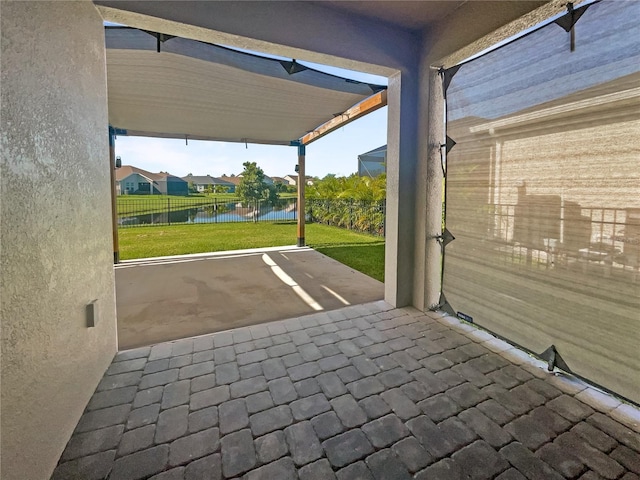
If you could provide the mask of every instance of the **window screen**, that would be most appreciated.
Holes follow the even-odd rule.
[[[573,372],[640,404],[640,1],[603,1],[590,5],[575,24],[573,35],[554,22],[483,56],[462,65],[453,76],[447,91],[447,134],[458,144],[447,154],[446,226],[457,239],[446,246],[443,291],[453,310],[473,318],[474,322],[538,354],[553,344]]]

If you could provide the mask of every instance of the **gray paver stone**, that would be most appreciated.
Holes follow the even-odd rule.
[[[280,357],[297,352],[296,346],[292,343],[283,343],[281,344],[275,345],[266,349],[267,355],[273,358]]]
[[[347,388],[335,372],[329,372],[320,375],[316,378],[321,388],[324,393],[328,398],[332,398],[347,393]]]
[[[563,477],[541,460],[535,456],[532,452],[520,443],[514,442],[502,448],[499,453],[504,457],[516,468],[526,476],[530,480],[562,480]]]
[[[572,432],[568,432],[559,436],[556,441],[557,444],[571,452],[571,454],[577,458],[591,469],[603,477],[609,479],[615,479],[624,474],[625,469],[611,457],[592,447],[579,436]]]
[[[244,399],[236,399],[223,403],[218,407],[220,432],[222,434],[226,434],[246,427],[249,423],[248,413]]]
[[[179,375],[179,379],[189,379],[200,376],[212,373],[214,372],[214,361],[206,361],[204,362],[198,363],[180,368]]]
[[[628,469],[637,474],[640,474],[640,455],[627,447],[623,445],[621,445],[611,452],[610,457]]]
[[[392,446],[392,449],[396,455],[403,462],[410,472],[414,473],[430,464],[432,460],[431,456],[422,446],[415,437],[410,436],[401,440]]]
[[[391,408],[397,416],[404,420],[420,415],[420,409],[398,388],[388,390],[380,394],[380,396]]]
[[[124,351],[118,353],[113,360],[114,363],[119,362],[140,358],[149,356],[151,348],[149,347],[143,347]]]
[[[192,362],[192,356],[193,355],[190,354],[186,355],[175,357],[170,358],[169,368],[176,368],[180,369],[180,368],[191,364]]]
[[[340,369],[335,372],[339,377],[343,383],[347,384],[353,382],[362,378],[363,377],[359,371],[353,366],[349,366]]]
[[[158,344],[151,347],[150,353],[147,361],[152,361],[160,359],[169,358],[171,355],[171,345],[167,343],[161,343],[163,344]]]
[[[287,443],[286,442],[283,431],[279,430],[265,435],[256,439],[254,443],[257,456],[260,463],[268,463],[278,459],[288,453]]]
[[[477,408],[471,408],[460,413],[458,416],[468,426],[479,436],[493,447],[501,447],[512,441],[511,435],[497,424],[486,416]]]
[[[260,349],[237,355],[236,361],[239,366],[245,365],[256,362],[260,362],[267,359],[268,357],[266,349]],[[223,471],[224,469],[224,460],[223,462]]]
[[[347,388],[356,399],[361,399],[374,394],[379,393],[384,391],[385,389],[384,385],[374,377],[367,377],[348,384]]]
[[[339,354],[332,356],[320,359],[318,362],[319,367],[325,372],[332,371],[351,365],[348,357],[341,353]]]
[[[211,350],[207,350],[201,351],[198,352],[193,354],[193,361],[192,359],[193,364],[197,364],[198,363],[212,361],[214,358],[214,353],[212,349]]]
[[[263,375],[262,367],[261,363],[251,363],[253,364],[246,365],[239,368],[239,371],[241,379],[247,379]]]
[[[216,386],[217,382],[216,381],[216,374],[209,374],[207,375],[200,376],[191,380],[191,392],[194,393],[204,390],[210,389]]]
[[[457,414],[463,409],[446,394],[439,394],[429,398],[418,403],[417,406],[430,418],[434,421],[438,422]]]
[[[554,443],[547,443],[534,454],[566,478],[576,478],[587,469],[584,464],[574,457],[571,453]]]
[[[131,411],[127,420],[126,428],[127,430],[136,428],[156,422],[159,414],[160,408],[160,404],[152,404]]]
[[[308,420],[287,427],[284,432],[291,456],[296,465],[304,465],[318,459],[322,456],[323,450],[311,424]]]
[[[362,431],[366,434],[372,445],[377,448],[381,448],[386,447],[409,435],[409,430],[395,414],[390,414],[366,424],[362,427]]]
[[[466,474],[470,480],[483,480],[490,479],[509,468],[509,463],[502,457],[486,442],[480,440],[469,445],[454,453],[451,458],[459,465],[464,474]]]
[[[283,480],[298,480],[297,471],[293,462],[290,457],[281,458],[281,459],[253,470],[246,475],[243,480],[270,480],[274,479]]]
[[[572,397],[567,395],[562,395],[546,403],[546,407],[554,411],[570,421],[575,423],[584,419],[594,413],[593,409],[587,405]]]
[[[87,411],[95,410],[128,403],[133,401],[137,391],[137,387],[133,386],[126,387],[98,392],[93,395],[87,406]]]
[[[290,404],[292,415],[297,420],[305,420],[330,410],[331,406],[326,398],[322,393],[320,393],[295,401]]]
[[[188,406],[185,405],[166,410],[160,413],[156,426],[155,443],[164,443],[175,439],[185,434],[188,428],[188,416],[189,410]]]
[[[357,428],[324,441],[322,445],[326,453],[329,460],[334,467],[341,467],[360,459],[374,452],[373,448],[363,432]]]
[[[148,480],[184,480],[185,468],[183,467],[177,467],[170,470],[168,470],[153,476]]]
[[[531,450],[537,450],[539,447],[548,442],[555,436],[554,432],[543,425],[530,416],[521,416],[503,427],[508,432],[517,440]]]
[[[300,397],[306,397],[320,392],[320,386],[315,378],[310,378],[294,383],[294,387]]]
[[[587,419],[587,422],[611,436],[621,443],[634,450],[640,453],[640,435],[603,414],[599,413],[596,413]]]
[[[439,459],[448,455],[455,450],[455,446],[437,427],[429,418],[423,415],[410,420],[406,424],[409,429],[425,448],[435,459]]]
[[[153,443],[155,432],[155,425],[148,425],[137,429],[128,431],[122,435],[117,453],[118,456],[123,456],[150,447]]]
[[[98,386],[97,391],[109,390],[124,387],[138,385],[141,381],[142,375],[142,371],[134,371],[136,372],[131,372],[108,376],[103,377]],[[140,389],[148,388],[141,384]]]
[[[279,378],[268,382],[268,388],[274,402],[277,405],[288,403],[299,398],[292,382],[287,376],[283,378]]]
[[[397,387],[404,384],[411,382],[413,378],[407,371],[402,368],[395,368],[376,375],[376,378],[387,387],[390,388]]]
[[[580,422],[573,427],[571,431],[582,437],[585,440],[592,446],[603,452],[608,452],[615,448],[618,444],[615,440],[603,432],[594,427],[590,424],[585,422]]]
[[[190,385],[191,383],[188,379],[176,382],[165,385],[162,398],[161,409],[166,409],[181,405],[189,402],[190,396]]]
[[[67,461],[86,456],[102,451],[113,449],[118,446],[124,427],[123,425],[116,425],[101,429],[73,435],[69,441],[61,457],[61,461]]]
[[[273,379],[285,376],[287,374],[286,369],[283,362],[280,358],[272,358],[261,362],[262,369],[264,377],[268,380],[273,380]]]
[[[258,377],[250,378],[245,380],[241,380],[230,385],[230,392],[232,398],[237,398],[246,396],[263,391],[267,389],[267,383],[264,377],[260,376]]]
[[[218,425],[218,407],[213,406],[190,413],[188,419],[188,429],[189,433],[193,433],[213,427]]]
[[[257,463],[253,438],[249,429],[246,429],[224,436],[221,441],[222,467],[223,474],[228,478],[251,470]]]
[[[134,409],[155,403],[160,403],[164,389],[161,385],[153,388],[140,391],[138,391],[133,401],[133,407]]]
[[[216,365],[215,370],[216,380],[219,385],[229,384],[237,381],[240,379],[240,375],[238,367],[236,363],[231,362],[229,363],[225,363],[221,365]]]
[[[125,404],[87,412],[82,416],[76,428],[76,433],[80,433],[99,429],[110,426],[124,423],[131,408],[131,404]]]
[[[342,424],[335,413],[336,412],[330,411],[314,417],[311,420],[312,425],[318,437],[322,440],[336,435],[342,432],[344,429]]]
[[[206,350],[213,350],[214,347],[213,336],[209,335],[210,336],[205,336],[194,338],[194,342],[193,346],[194,352],[198,352]]]
[[[190,402],[190,410],[196,410],[214,405],[218,405],[230,399],[230,393],[229,386],[223,385],[195,393],[191,395]]]
[[[465,383],[447,390],[446,395],[453,399],[455,402],[463,408],[468,408],[476,405],[488,399],[489,397],[486,392],[479,389],[475,386],[469,383]]]
[[[362,355],[362,351],[360,347],[358,347],[355,343],[350,340],[344,340],[336,344],[341,352],[348,357],[354,357]]]
[[[256,437],[272,431],[284,428],[292,423],[293,419],[290,408],[286,405],[282,405],[250,416],[250,424],[251,430]]]
[[[511,468],[506,471],[500,474],[495,480],[527,480],[525,476],[522,475],[519,471],[514,468]]]
[[[370,469],[374,474],[376,480],[410,480],[411,476],[406,467],[396,456],[391,449],[384,449],[366,458],[366,462]]]
[[[391,407],[381,398],[377,395],[373,395],[359,401],[360,406],[363,408],[369,418],[373,419],[378,418],[391,412]]]
[[[139,388],[141,390],[167,384],[173,382],[174,382],[178,379],[179,371],[178,369],[171,369],[147,375],[142,376],[140,381]]]
[[[226,363],[236,361],[236,352],[232,346],[225,346],[214,349],[214,363],[218,366]]]
[[[164,470],[168,460],[169,445],[160,445],[155,447],[128,455],[120,458],[113,464],[113,469],[109,477],[110,480],[134,480],[147,477],[160,472]]]
[[[350,428],[364,424],[368,419],[367,415],[365,412],[351,395],[348,394],[332,399],[330,403],[334,411],[335,411],[341,422],[345,427]]]
[[[251,414],[271,408],[274,406],[274,403],[269,392],[260,392],[249,396],[245,398],[247,410],[249,414]]]
[[[358,461],[360,462],[353,463],[343,468],[336,472],[336,476],[338,480],[374,480],[373,476],[366,465],[363,461]]]
[[[494,399],[490,399],[479,404],[475,407],[481,411],[489,418],[495,422],[499,425],[503,425],[515,418],[514,414],[505,408],[496,401]]]
[[[92,480],[102,480],[107,477],[112,468],[116,450],[110,450],[92,455],[82,457],[75,460],[63,463],[57,466],[53,473],[51,480],[71,480],[75,479]]]
[[[336,477],[327,459],[322,459],[307,465],[299,469],[299,474],[300,480],[334,480]]]
[[[218,480],[222,479],[220,454],[217,453],[200,459],[193,461],[187,465],[184,471],[184,480],[200,480],[204,479],[211,480]]]
[[[288,374],[292,381],[297,381],[301,380],[318,375],[322,372],[317,362],[308,362],[298,365],[294,366],[288,369]]]
[[[467,480],[459,466],[452,460],[448,458],[446,458],[432,465],[415,475],[415,480]]]
[[[193,353],[194,343],[192,338],[186,338],[188,339],[179,340],[172,343],[172,354],[171,352],[172,357],[180,356]]]
[[[378,374],[381,370],[374,361],[369,358],[365,356],[357,356],[359,357],[352,358],[351,361],[355,368],[364,376],[369,376]]]

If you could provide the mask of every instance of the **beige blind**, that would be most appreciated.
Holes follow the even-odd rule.
[[[640,2],[603,1],[590,6],[574,26],[574,50],[570,34],[554,23],[461,66],[447,90],[447,135],[458,143],[447,156],[446,226],[457,239],[446,247],[443,292],[454,310],[472,317],[474,322],[534,352],[541,353],[553,344],[573,372],[640,404]]]

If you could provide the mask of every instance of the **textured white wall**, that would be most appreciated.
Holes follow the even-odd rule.
[[[1,173],[1,316],[2,320],[1,449],[1,476],[3,480],[47,479],[50,475],[85,406],[116,351],[114,280],[112,261],[105,58],[102,19],[91,2],[2,2],[1,24],[2,44],[1,69],[2,80]],[[85,304],[96,300],[99,316],[97,327],[85,327]]]

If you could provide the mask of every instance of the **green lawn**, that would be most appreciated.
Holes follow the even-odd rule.
[[[296,225],[292,223],[222,223],[217,224],[177,225],[162,227],[135,227],[119,229],[120,255],[122,260],[140,258],[253,248],[292,245],[296,244]],[[384,239],[343,229],[317,224],[307,224],[305,236],[307,244],[318,251],[376,279],[384,282]]]

